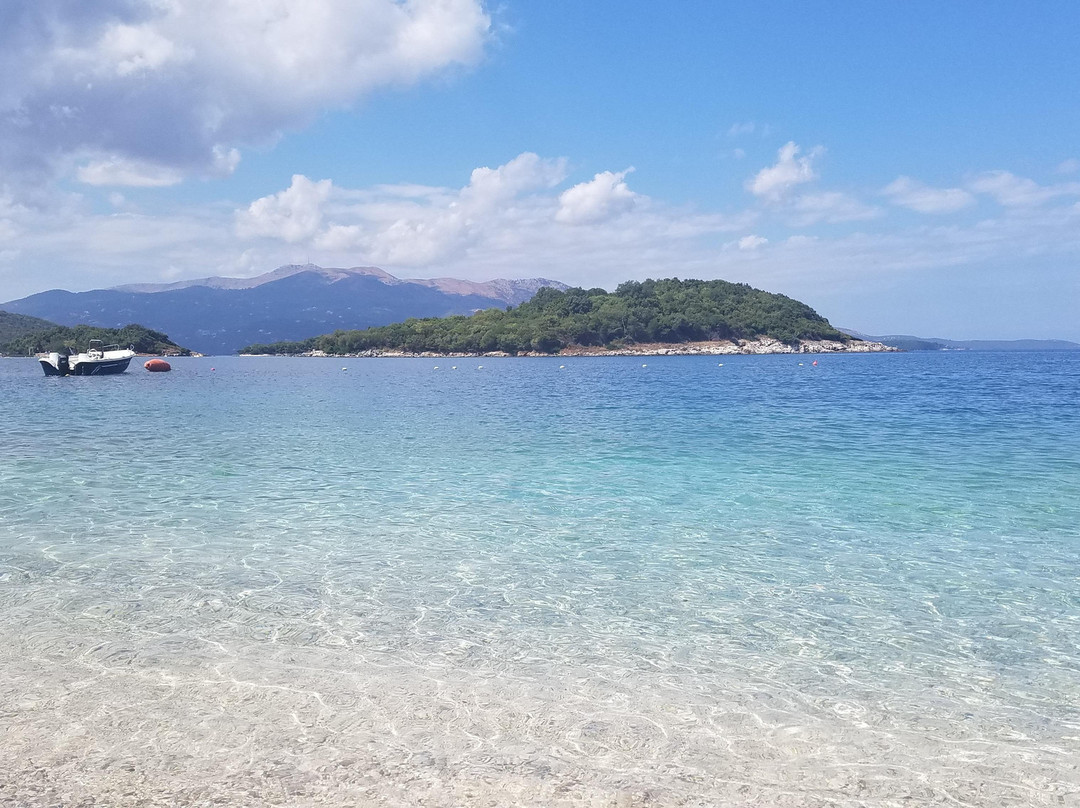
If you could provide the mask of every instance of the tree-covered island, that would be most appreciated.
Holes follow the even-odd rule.
[[[828,341],[842,351],[858,341],[834,328],[809,306],[786,296],[762,291],[745,284],[719,281],[667,279],[623,282],[612,294],[600,288],[540,289],[531,300],[514,308],[481,310],[469,316],[413,319],[390,325],[359,330],[341,330],[301,341],[248,345],[239,353],[293,355],[321,352],[331,355],[386,353],[479,354],[497,352],[515,355],[529,353],[552,354],[580,349],[623,350],[645,345],[680,345],[709,342],[771,341],[796,351],[802,343]]]
[[[4,340],[0,340],[0,354],[15,356],[25,356],[30,353],[58,351],[85,351],[91,339],[100,340],[107,345],[116,344],[123,347],[132,346],[137,353],[160,355],[190,355],[190,350],[177,345],[166,335],[137,324],[132,324],[116,329],[84,325],[63,326],[34,318],[24,318],[16,323],[22,328],[16,329],[15,315],[9,315],[5,318],[0,318],[0,323],[10,321],[10,329]]]

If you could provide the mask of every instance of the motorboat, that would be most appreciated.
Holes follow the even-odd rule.
[[[88,349],[84,353],[70,354],[66,352],[54,352],[38,355],[39,360],[46,376],[89,375],[106,375],[123,373],[127,369],[132,358],[136,355],[132,346],[122,350],[118,345],[104,346],[102,340],[90,340]]]

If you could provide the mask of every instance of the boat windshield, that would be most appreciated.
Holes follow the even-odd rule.
[[[120,346],[118,344],[104,345],[102,340],[90,340],[87,354],[93,356],[98,356],[102,355],[106,352],[120,350]]]

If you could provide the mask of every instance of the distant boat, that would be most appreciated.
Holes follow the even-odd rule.
[[[73,355],[66,353],[54,352],[38,355],[39,360],[46,376],[89,375],[106,375],[124,373],[135,354],[134,348],[122,349],[117,345],[103,346],[102,340],[91,340],[87,351]]]

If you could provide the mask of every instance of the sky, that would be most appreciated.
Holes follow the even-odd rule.
[[[401,277],[548,277],[579,286],[613,288],[623,280],[668,277],[736,280],[806,301],[836,325],[874,334],[904,333],[952,338],[1080,338],[1080,3],[975,1],[759,2],[591,0],[0,0],[0,302],[59,287],[74,291],[220,275],[253,277],[287,263],[380,267]]]

